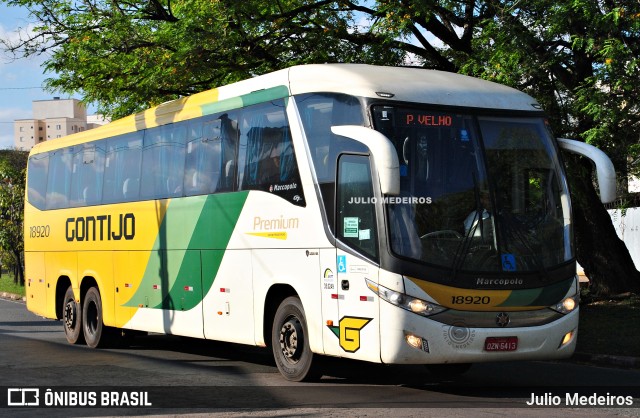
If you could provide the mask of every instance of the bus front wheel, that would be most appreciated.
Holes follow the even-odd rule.
[[[84,298],[82,309],[82,321],[84,338],[88,346],[92,348],[96,348],[104,343],[103,335],[106,327],[103,325],[102,316],[102,307],[100,294],[97,288],[91,287],[87,292]]]
[[[82,310],[80,304],[76,302],[72,286],[69,286],[64,296],[63,305],[63,313],[62,318],[64,326],[65,337],[70,344],[80,344],[84,342],[82,327]]]
[[[296,297],[287,297],[280,305],[277,310],[273,321],[271,342],[275,361],[280,372],[287,380],[296,381],[312,380],[319,377],[312,368],[314,354],[310,350],[308,339],[308,331],[304,311],[300,299]]]

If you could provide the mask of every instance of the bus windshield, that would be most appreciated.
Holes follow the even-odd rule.
[[[573,258],[569,200],[565,178],[549,131],[542,117],[490,117],[453,112],[434,111],[429,109],[378,105],[373,108],[375,127],[394,143],[400,160],[401,195],[387,200],[387,213],[392,253],[398,256],[458,271],[475,272],[543,272]]]

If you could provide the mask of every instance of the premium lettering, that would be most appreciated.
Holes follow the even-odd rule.
[[[285,218],[282,216],[279,217],[281,218],[265,219],[256,216],[254,219],[254,224],[253,226],[254,230],[267,230],[290,229],[295,229],[299,227],[299,218]]]
[[[113,215],[105,215],[71,218],[67,218],[65,226],[65,236],[67,241],[98,241],[113,240],[117,241],[122,239],[131,240],[135,238],[135,217],[133,213]]]

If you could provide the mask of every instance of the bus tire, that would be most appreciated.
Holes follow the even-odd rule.
[[[278,308],[275,315],[272,328],[272,348],[275,361],[280,372],[288,381],[307,381],[316,379],[320,376],[312,369],[314,356],[309,347],[308,332],[304,310],[298,297],[293,296],[285,299]]]
[[[63,303],[62,318],[66,340],[71,344],[80,344],[84,343],[84,339],[82,323],[82,309],[80,304],[76,302],[71,284],[66,291],[64,296]]]
[[[102,307],[100,293],[96,287],[90,287],[85,296],[82,307],[82,320],[84,337],[87,345],[92,348],[96,348],[105,345],[105,338],[103,338],[106,333],[106,328],[103,324],[102,315]]]

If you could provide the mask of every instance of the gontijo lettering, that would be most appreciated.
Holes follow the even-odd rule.
[[[122,240],[120,239],[131,240],[135,238],[135,217],[133,213],[128,213],[115,216],[107,215],[92,216],[72,218],[67,218],[65,226],[65,236],[67,241],[87,241]]]

